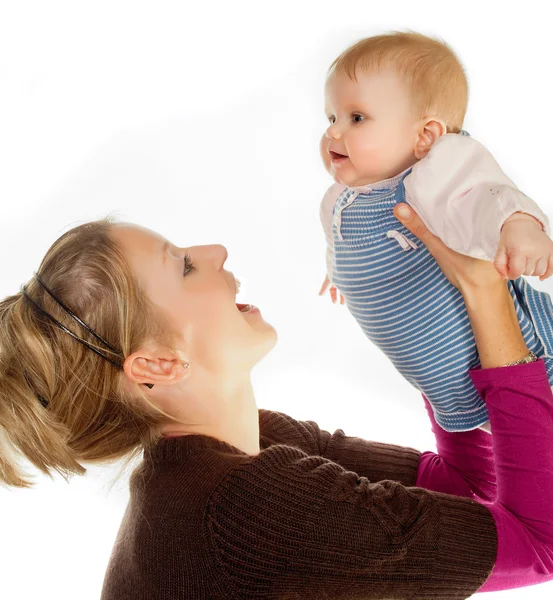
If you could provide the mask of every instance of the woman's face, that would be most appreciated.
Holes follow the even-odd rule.
[[[248,370],[264,356],[275,344],[277,337],[274,328],[264,320],[259,309],[241,313],[235,302],[237,288],[234,276],[223,268],[227,257],[227,249],[221,245],[206,245],[183,248],[173,245],[160,235],[143,227],[126,223],[113,224],[113,233],[131,267],[139,284],[146,292],[152,301],[166,313],[183,340],[183,348],[189,361],[210,371],[220,373],[227,371]]]

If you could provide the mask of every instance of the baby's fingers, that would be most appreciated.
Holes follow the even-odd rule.
[[[330,289],[330,295],[333,303],[336,303],[337,297],[337,289],[335,286],[331,286]]]
[[[541,281],[548,278],[549,277],[553,274],[553,255],[551,255],[548,260],[546,272],[543,275],[539,277]]]
[[[320,290],[319,293],[319,295],[323,295],[326,291],[328,288],[330,284],[330,281],[328,275],[327,275],[324,280]]]
[[[501,247],[498,251],[493,262],[494,266],[500,275],[507,279],[508,274],[508,256],[505,247]]]
[[[530,276],[534,275],[536,271],[536,265],[537,261],[531,257],[527,257],[526,262],[526,266],[523,272],[523,275]]]
[[[546,256],[544,257],[540,257],[536,262],[532,272],[531,275],[536,276],[542,276],[545,272],[547,268],[548,262],[548,257]]]
[[[527,260],[525,256],[521,254],[514,254],[509,257],[508,274],[508,278],[511,280],[515,280],[525,272],[527,265]]]

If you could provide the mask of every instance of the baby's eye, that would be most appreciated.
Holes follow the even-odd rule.
[[[189,273],[195,270],[195,268],[192,263],[191,260],[190,256],[187,252],[184,257],[184,268],[183,275],[185,276]]]
[[[332,115],[328,117],[328,122],[329,120],[330,124],[334,124],[335,120],[335,116]]]
[[[362,122],[365,118],[363,115],[357,114],[353,114],[352,117],[353,122],[358,123]]]

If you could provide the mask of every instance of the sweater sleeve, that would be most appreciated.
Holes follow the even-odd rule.
[[[472,500],[405,486],[390,480],[375,483],[323,457],[309,455],[297,448],[277,444],[246,460],[227,475],[212,494],[206,516],[207,534],[222,571],[221,581],[231,587],[236,597],[252,599],[268,597],[313,599],[360,600],[407,597],[413,600],[460,600],[468,597],[482,585],[493,568],[497,545],[496,531],[492,516],[486,507]]]
[[[477,591],[494,591],[542,583],[553,579],[553,476],[553,398],[543,360],[534,363],[491,369],[470,369],[472,381],[486,403],[493,433],[492,440],[498,493],[493,503],[405,486],[397,482],[385,480],[375,483],[321,456],[309,456],[297,447],[274,445],[248,459],[226,477],[211,498],[209,510],[209,534],[227,578],[244,598],[269,596],[355,600],[388,597],[462,599]],[[258,577],[255,591],[249,588],[253,573]]]
[[[497,485],[497,497],[494,503],[487,505],[494,517],[498,533],[498,553],[493,572],[480,591],[493,591],[516,588],[551,581],[553,577],[553,464],[553,397],[544,363],[541,359],[530,364],[484,369],[476,368],[469,371],[473,382],[486,403],[490,419]]]
[[[545,232],[550,235],[549,219],[531,198],[525,195],[504,173],[489,151],[472,137],[458,134],[446,134],[437,140],[427,156],[414,165],[411,172],[404,180],[406,199],[430,230],[455,251],[476,258],[493,261],[498,247],[501,228],[505,221],[513,214],[520,211],[531,215],[540,221]]]
[[[421,451],[408,447],[365,440],[360,438],[346,435],[342,429],[338,429],[333,433],[323,430],[313,421],[298,421],[283,413],[260,409],[260,432],[263,448],[275,444],[282,444],[301,449],[307,455],[319,456],[335,462],[344,468],[368,479],[373,482],[384,480],[393,480],[408,486],[415,486]]]

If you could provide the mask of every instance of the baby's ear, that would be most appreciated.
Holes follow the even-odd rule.
[[[428,117],[421,123],[418,138],[414,150],[416,158],[420,160],[426,156],[436,141],[447,132],[447,128],[444,122],[437,117]]]

